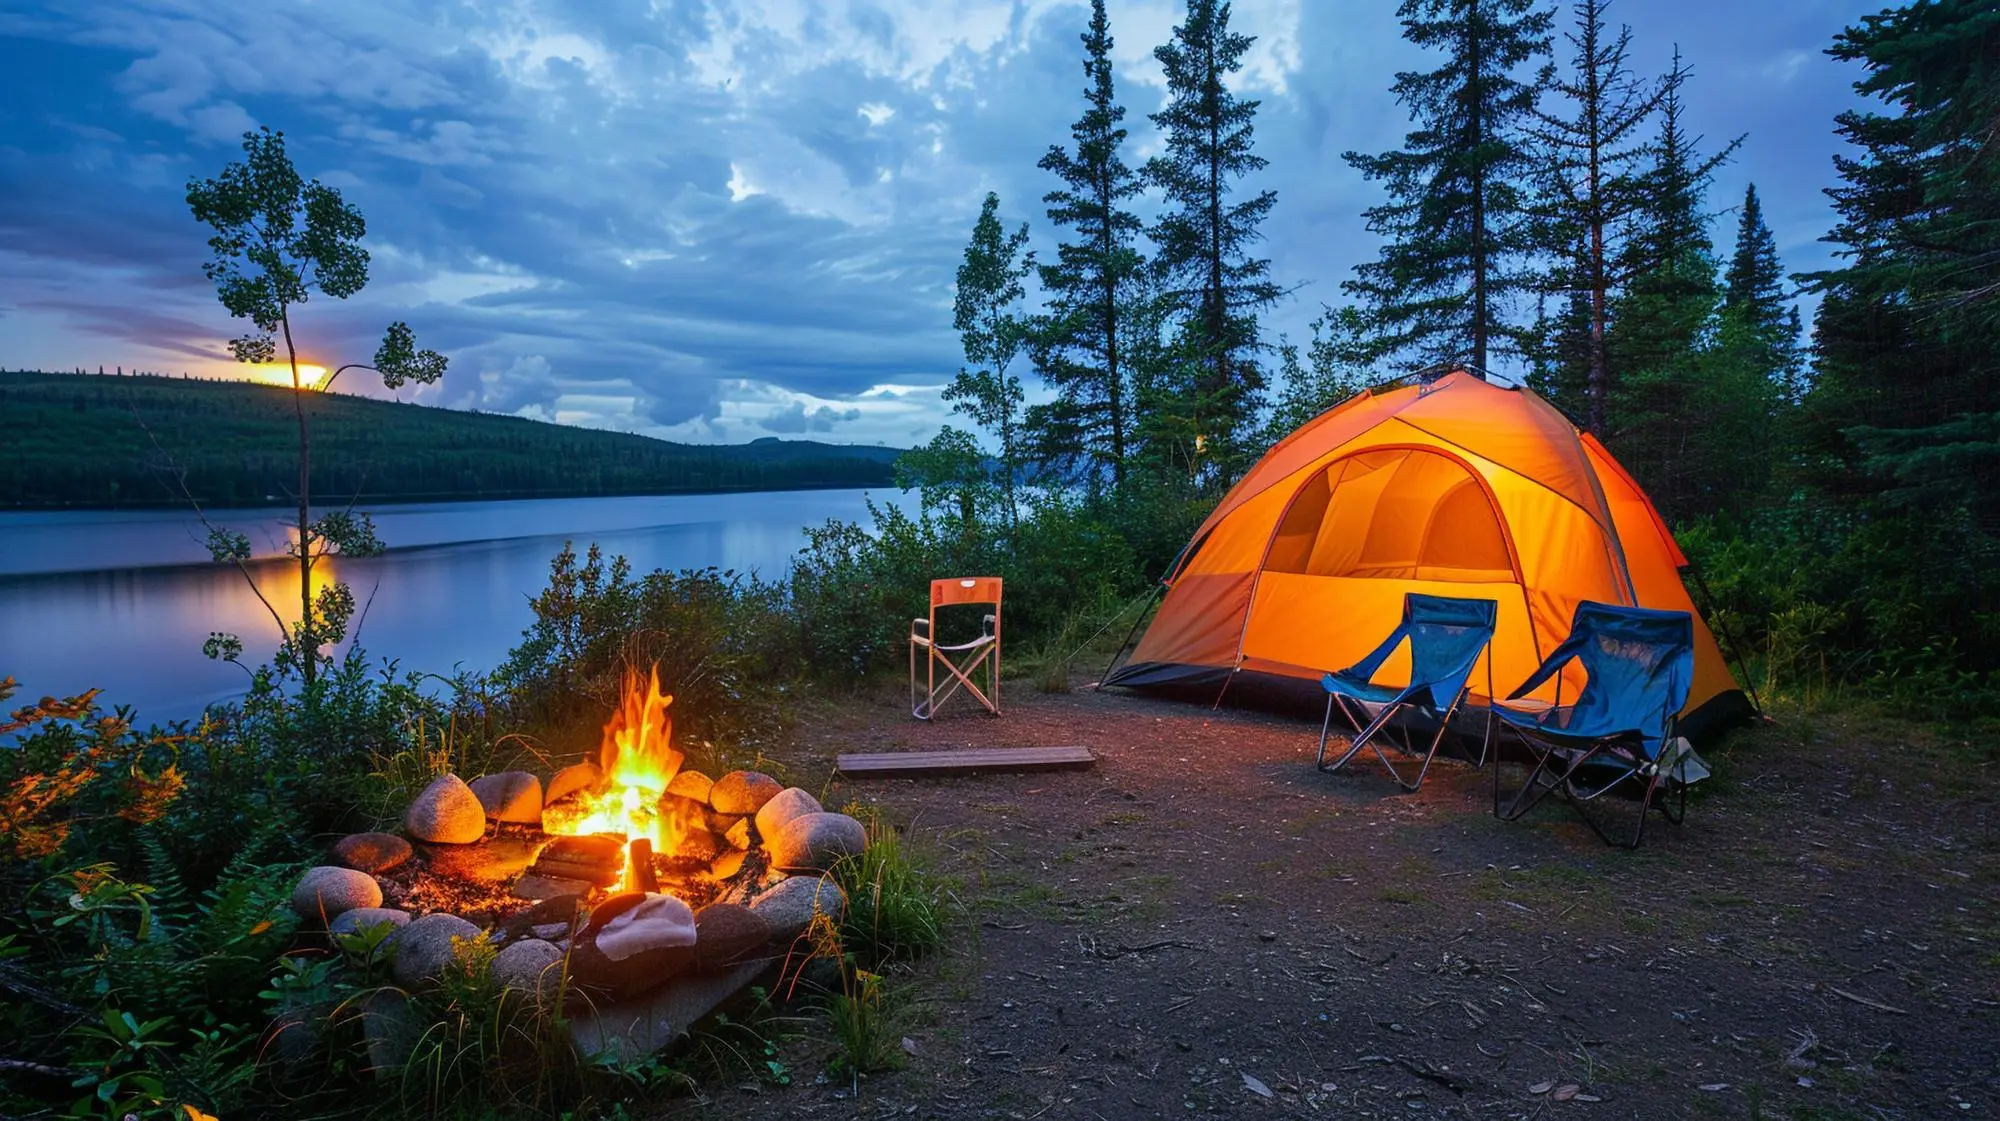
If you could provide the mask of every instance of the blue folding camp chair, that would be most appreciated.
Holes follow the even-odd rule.
[[[1466,692],[1468,680],[1494,632],[1497,607],[1495,601],[1407,593],[1401,622],[1381,645],[1353,667],[1324,675],[1321,684],[1329,696],[1318,749],[1317,767],[1336,772],[1364,748],[1369,746],[1398,785],[1411,792],[1419,788]],[[1374,738],[1405,706],[1425,710],[1438,721],[1438,728],[1413,782],[1405,780]],[[1370,680],[1395,649],[1405,641],[1410,645],[1411,679],[1407,687],[1375,685]],[[1358,731],[1345,753],[1329,765],[1327,761],[1327,741],[1332,711],[1336,702]],[[1494,728],[1490,707],[1479,762],[1484,765]],[[1363,703],[1381,705],[1373,719],[1364,722],[1357,707]],[[1406,726],[1402,730],[1404,751],[1416,755]],[[1488,659],[1487,697],[1492,697],[1491,665]]]
[[[1657,808],[1675,824],[1684,816],[1686,789],[1699,763],[1676,732],[1677,715],[1687,700],[1693,672],[1693,625],[1689,613],[1584,602],[1576,607],[1570,635],[1507,700],[1519,700],[1555,675],[1558,684],[1554,705],[1538,713],[1497,705],[1498,715],[1518,732],[1527,752],[1528,777],[1503,811],[1499,762],[1495,763],[1494,812],[1504,820],[1516,820],[1550,793],[1560,790],[1605,842],[1635,849],[1640,844],[1650,808]],[[1629,790],[1639,797],[1638,821],[1629,841],[1612,838],[1585,807],[1612,790]],[[1573,704],[1562,704],[1560,670],[1574,658],[1587,674],[1585,684]],[[1658,796],[1663,783],[1673,787],[1679,800],[1672,806]]]

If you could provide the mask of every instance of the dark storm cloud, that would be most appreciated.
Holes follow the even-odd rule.
[[[252,122],[285,128],[300,168],[339,188],[369,217],[372,285],[354,301],[310,304],[299,327],[313,357],[366,358],[388,319],[404,319],[454,359],[447,381],[421,395],[440,403],[711,439],[805,433],[907,442],[926,437],[945,416],[934,389],[959,365],[950,313],[952,277],[983,193],[997,190],[1009,225],[1028,220],[1045,258],[1054,248],[1040,198],[1053,184],[1034,162],[1067,132],[1080,107],[1082,3],[818,0],[533,0],[487,7],[263,0],[131,0],[94,6],[51,4],[0,14],[0,365],[217,359],[240,326],[221,311],[199,270],[207,249],[182,200],[187,177],[218,172]],[[1400,39],[1390,3],[1237,0],[1234,27],[1260,38],[1237,88],[1260,100],[1259,149],[1271,166],[1246,188],[1279,191],[1261,250],[1293,298],[1267,316],[1268,333],[1297,335],[1374,247],[1359,213],[1380,198],[1339,156],[1393,146],[1409,125],[1386,91],[1395,70],[1431,65]],[[1636,24],[1635,65],[1658,72],[1677,40],[1694,68],[1689,117],[1714,145],[1747,130],[1751,138],[1718,178],[1714,206],[1731,207],[1754,178],[1791,267],[1823,263],[1833,114],[1850,103],[1847,74],[1818,52],[1866,3],[1745,5],[1699,0],[1668,6],[1625,0],[1611,16]],[[1167,0],[1112,4],[1120,89],[1137,163],[1156,141],[1146,115],[1162,97],[1150,52],[1179,14]],[[1725,253],[1733,227],[1725,214],[1716,231]]]

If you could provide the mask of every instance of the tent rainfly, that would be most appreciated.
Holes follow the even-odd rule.
[[[1749,709],[1680,577],[1688,562],[1650,501],[1600,443],[1531,391],[1498,385],[1458,369],[1435,379],[1362,393],[1308,422],[1273,447],[1223,498],[1166,575],[1166,597],[1130,659],[1103,682],[1123,686],[1220,685],[1246,674],[1297,684],[1357,662],[1397,625],[1406,592],[1494,599],[1499,615],[1489,653],[1495,690],[1504,697],[1566,636],[1575,607],[1582,600],[1689,612],[1695,618],[1695,676],[1681,725],[1696,737]],[[1409,667],[1405,647],[1375,677],[1384,684],[1406,684]],[[1575,697],[1583,682],[1573,662],[1562,684],[1563,699]],[[1529,699],[1554,702],[1553,679]],[[1471,680],[1483,686],[1487,667],[1481,662]]]

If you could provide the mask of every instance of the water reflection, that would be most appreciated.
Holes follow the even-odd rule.
[[[549,563],[567,537],[630,557],[635,571],[712,565],[779,575],[803,541],[803,529],[831,517],[864,518],[864,494],[858,490],[657,498],[562,500],[393,507],[374,512],[382,538],[400,547],[380,558],[322,560],[314,582],[337,574],[356,594],[358,639],[372,655],[397,658],[406,667],[447,674],[456,666],[488,670],[506,655],[532,617],[527,602],[546,582]],[[200,645],[214,630],[235,633],[245,642],[247,662],[267,660],[277,644],[277,624],[234,567],[174,563],[203,556],[187,515],[173,512],[0,514],[0,676],[13,674],[30,697],[102,687],[108,702],[138,705],[141,719],[161,720],[194,716],[203,705],[240,693],[247,679],[238,667],[202,659]],[[259,592],[288,623],[299,618],[299,575],[296,564],[277,559],[251,565]],[[266,532],[254,544],[282,549],[281,520],[266,511],[220,515]]]

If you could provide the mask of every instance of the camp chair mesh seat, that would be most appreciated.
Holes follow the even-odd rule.
[[[910,695],[913,717],[931,720],[940,706],[962,688],[991,714],[998,715],[1000,698],[1001,601],[1003,588],[1000,577],[969,577],[932,580],[928,616],[912,619],[910,638]],[[979,634],[967,641],[949,645],[937,642],[939,609],[964,605],[990,605],[991,611],[982,616]],[[986,684],[983,690],[974,677],[983,667]],[[922,691],[919,695],[919,656],[924,663]],[[946,673],[943,685],[937,680],[940,666]]]
[[[1496,601],[1407,593],[1400,623],[1372,653],[1351,667],[1322,676],[1321,686],[1329,695],[1319,743],[1317,767],[1335,772],[1369,746],[1393,779],[1406,790],[1418,790],[1466,694],[1468,680],[1492,639],[1497,609]],[[1438,727],[1413,781],[1405,779],[1376,741],[1376,737],[1406,706],[1422,709],[1438,719]],[[1410,683],[1402,687],[1378,685],[1370,681],[1398,646],[1409,643],[1411,664]],[[1330,764],[1327,760],[1328,729],[1336,702],[1358,731],[1345,752]],[[1478,762],[1484,766],[1494,727],[1490,707]],[[1381,706],[1372,720],[1363,720],[1358,706],[1363,703]],[[1416,754],[1406,726],[1402,730],[1404,751]],[[1493,693],[1489,658],[1486,696]]]
[[[1694,669],[1694,629],[1689,613],[1583,602],[1576,607],[1570,634],[1507,700],[1519,700],[1555,676],[1558,685],[1553,706],[1535,713],[1499,704],[1497,714],[1518,732],[1527,754],[1528,777],[1503,810],[1499,763],[1495,765],[1494,810],[1504,820],[1516,820],[1550,793],[1559,790],[1597,834],[1607,842],[1634,849],[1641,843],[1649,809],[1658,808],[1673,823],[1683,820],[1691,751],[1676,733],[1677,715],[1686,703]],[[1615,789],[1637,795],[1640,809],[1629,841],[1611,836],[1584,807]],[[1562,704],[1560,671],[1573,659],[1579,662],[1587,678],[1573,704]],[[1658,798],[1662,784],[1673,787],[1674,801]]]

